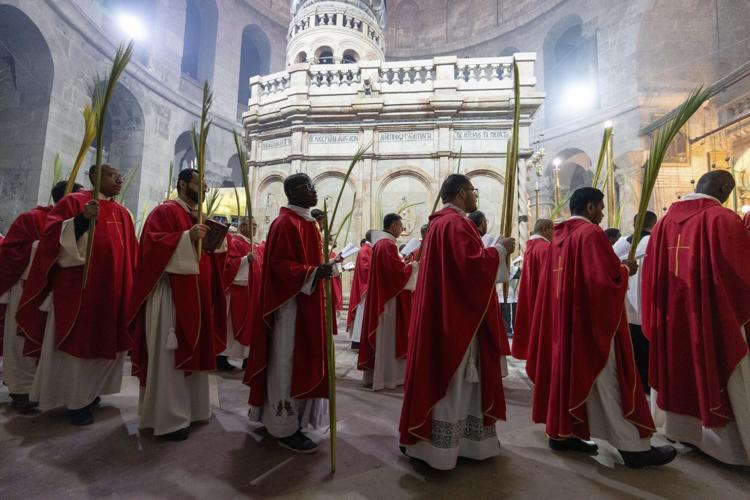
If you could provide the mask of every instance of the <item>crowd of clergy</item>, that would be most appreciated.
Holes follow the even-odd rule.
[[[101,195],[95,201],[91,190],[78,185],[66,196],[66,181],[53,186],[50,206],[39,206],[16,217],[0,246],[0,304],[4,327],[2,376],[16,412],[25,414],[65,407],[71,425],[92,425],[100,397],[121,391],[125,358],[130,355],[132,372],[139,380],[139,427],[171,441],[188,439],[192,423],[211,419],[209,373],[232,368],[227,358],[242,360],[249,396],[249,417],[292,453],[314,453],[319,446],[302,431],[328,425],[328,373],[325,288],[330,280],[335,310],[343,310],[341,272],[354,269],[344,335],[358,353],[357,368],[363,372],[363,385],[373,391],[404,387],[398,444],[402,454],[440,470],[455,469],[459,456],[481,461],[500,454],[495,422],[507,419],[503,379],[508,374],[506,356],[525,361],[525,372],[533,383],[532,421],[545,424],[549,447],[555,452],[597,454],[596,438],[615,446],[627,467],[660,466],[677,456],[675,447],[651,445],[657,429],[670,441],[683,443],[727,464],[750,466],[750,362],[747,330],[750,319],[750,222],[723,206],[734,188],[734,177],[724,170],[705,173],[693,193],[672,204],[660,219],[647,212],[642,234],[610,238],[601,226],[605,195],[591,186],[575,190],[569,199],[570,217],[563,221],[537,220],[521,259],[517,309],[512,325],[505,324],[499,303],[504,288],[517,272],[509,257],[516,251],[516,239],[487,236],[487,218],[477,210],[477,191],[467,176],[452,173],[439,188],[442,205],[421,228],[421,240],[402,249],[397,245],[405,224],[397,213],[386,214],[380,227],[369,230],[356,249],[324,256],[321,232],[327,215],[317,209],[317,191],[306,173],[290,174],[283,183],[288,204],[280,209],[263,242],[255,241],[256,225],[252,217],[239,218],[237,230],[209,246],[210,224],[197,218],[201,187],[197,170],[179,171],[175,196],[150,211],[137,238],[131,214],[115,200],[124,182],[116,167],[105,165],[89,170],[89,178],[101,175]],[[355,255],[356,262],[342,266],[344,258]]]

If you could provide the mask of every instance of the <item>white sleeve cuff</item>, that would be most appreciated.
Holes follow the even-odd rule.
[[[58,265],[63,268],[75,267],[84,265],[86,248],[88,239],[88,232],[85,233],[76,241],[74,217],[62,222],[62,226],[59,240],[60,246],[60,251],[58,257]]]
[[[189,235],[189,231],[184,231],[176,248],[170,260],[165,269],[165,272],[173,274],[190,275],[199,274],[199,265],[194,247]]]

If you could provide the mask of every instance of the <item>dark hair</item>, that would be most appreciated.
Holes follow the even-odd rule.
[[[486,217],[484,213],[479,210],[477,210],[467,215],[469,216],[468,217],[478,228],[482,222],[482,221],[486,220]]]
[[[383,230],[387,230],[396,222],[401,220],[402,218],[401,216],[395,213],[390,213],[386,214],[383,220]]]
[[[604,193],[598,189],[591,187],[583,187],[574,191],[569,202],[569,206],[571,214],[576,215],[583,213],[589,203],[597,204],[603,201],[604,197]]]
[[[360,246],[366,243],[368,241],[366,240],[368,239],[364,238],[360,240]]]
[[[429,224],[423,224],[420,229],[420,233],[423,238],[424,238],[429,227]]]
[[[608,238],[618,238],[621,236],[621,232],[619,229],[615,228],[608,228],[604,231]]]
[[[370,230],[367,230],[365,235],[365,239],[367,242],[371,242],[372,230],[373,229],[368,229]]]
[[[56,183],[51,190],[51,195],[54,202],[55,203],[59,202],[65,195],[65,191],[67,184],[68,180],[63,180]],[[82,184],[75,183],[71,192],[76,192],[83,188]]]
[[[191,168],[187,168],[182,170],[178,173],[176,187],[179,188],[179,182],[182,181],[187,184],[191,181],[194,174],[198,174],[198,170]]]
[[[446,203],[455,198],[459,194],[460,190],[470,184],[470,180],[467,176],[460,174],[450,174],[445,180],[441,186],[440,191],[441,202]]]
[[[320,220],[325,218],[325,215],[323,211],[319,209],[312,209],[311,212],[311,216],[316,220]]]
[[[653,227],[656,224],[657,220],[657,214],[651,211],[647,211],[645,214],[644,221],[644,228],[648,229]]]
[[[288,176],[284,179],[283,183],[284,193],[288,196],[292,190],[311,181],[310,177],[304,173],[296,173]]]

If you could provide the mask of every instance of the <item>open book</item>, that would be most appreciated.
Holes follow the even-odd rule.
[[[221,246],[222,241],[226,238],[229,226],[210,219],[206,219],[205,224],[210,228],[203,241],[203,249],[208,252],[212,252]]]

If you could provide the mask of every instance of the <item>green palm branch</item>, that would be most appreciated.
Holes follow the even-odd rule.
[[[249,177],[246,151],[241,142],[239,135],[233,130],[233,137],[242,173],[242,179],[246,202],[246,214],[251,220],[253,216],[252,207],[252,201],[251,190],[249,184]],[[252,242],[252,235],[251,237],[251,244]]]
[[[638,211],[634,228],[633,239],[628,257],[631,261],[635,256],[635,252],[638,245],[643,228],[646,213],[648,209],[648,204],[654,189],[664,157],[671,142],[679,131],[696,111],[705,103],[712,93],[711,87],[705,88],[701,86],[691,92],[687,99],[678,107],[675,115],[656,132],[651,144],[649,156],[645,168]]]
[[[199,130],[193,124],[191,136],[193,147],[196,157],[196,162],[199,178],[198,201],[197,205],[199,213],[198,219],[199,223],[203,221],[203,209],[204,199],[203,187],[205,179],[205,155],[207,138],[212,122],[209,118],[209,114],[213,99],[213,95],[208,82],[206,81],[203,87],[202,103]],[[199,261],[202,254],[202,239],[199,239],[197,246],[197,257]]]
[[[115,198],[118,203],[123,204],[127,194],[130,188],[136,174],[140,168],[140,165],[131,169],[126,179],[125,185],[123,187],[120,194]]]
[[[93,103],[93,94],[92,97],[92,104],[85,105],[81,112],[84,120],[84,133],[79,150],[67,180],[68,180],[64,194],[69,194],[73,188],[82,164],[86,157],[96,136],[98,118],[99,112],[99,103]]]
[[[596,165],[594,177],[592,183],[592,187],[598,188],[598,182],[601,175],[608,146],[612,136],[613,128],[611,127],[605,127],[603,135],[602,142],[599,154]]]
[[[209,218],[213,217],[223,197],[220,188],[216,187],[208,189],[205,199],[205,209],[206,217]]]
[[[103,135],[105,127],[107,109],[115,90],[118,81],[129,62],[133,51],[133,40],[126,47],[120,45],[115,54],[111,70],[105,86],[102,87],[97,80],[92,90],[92,97],[93,108],[97,110],[96,138],[97,142],[95,163],[96,171],[93,194],[93,199],[98,200],[100,192],[103,150]],[[83,289],[86,285],[89,265],[93,244],[95,225],[95,216],[89,220],[87,248],[84,268]]]

